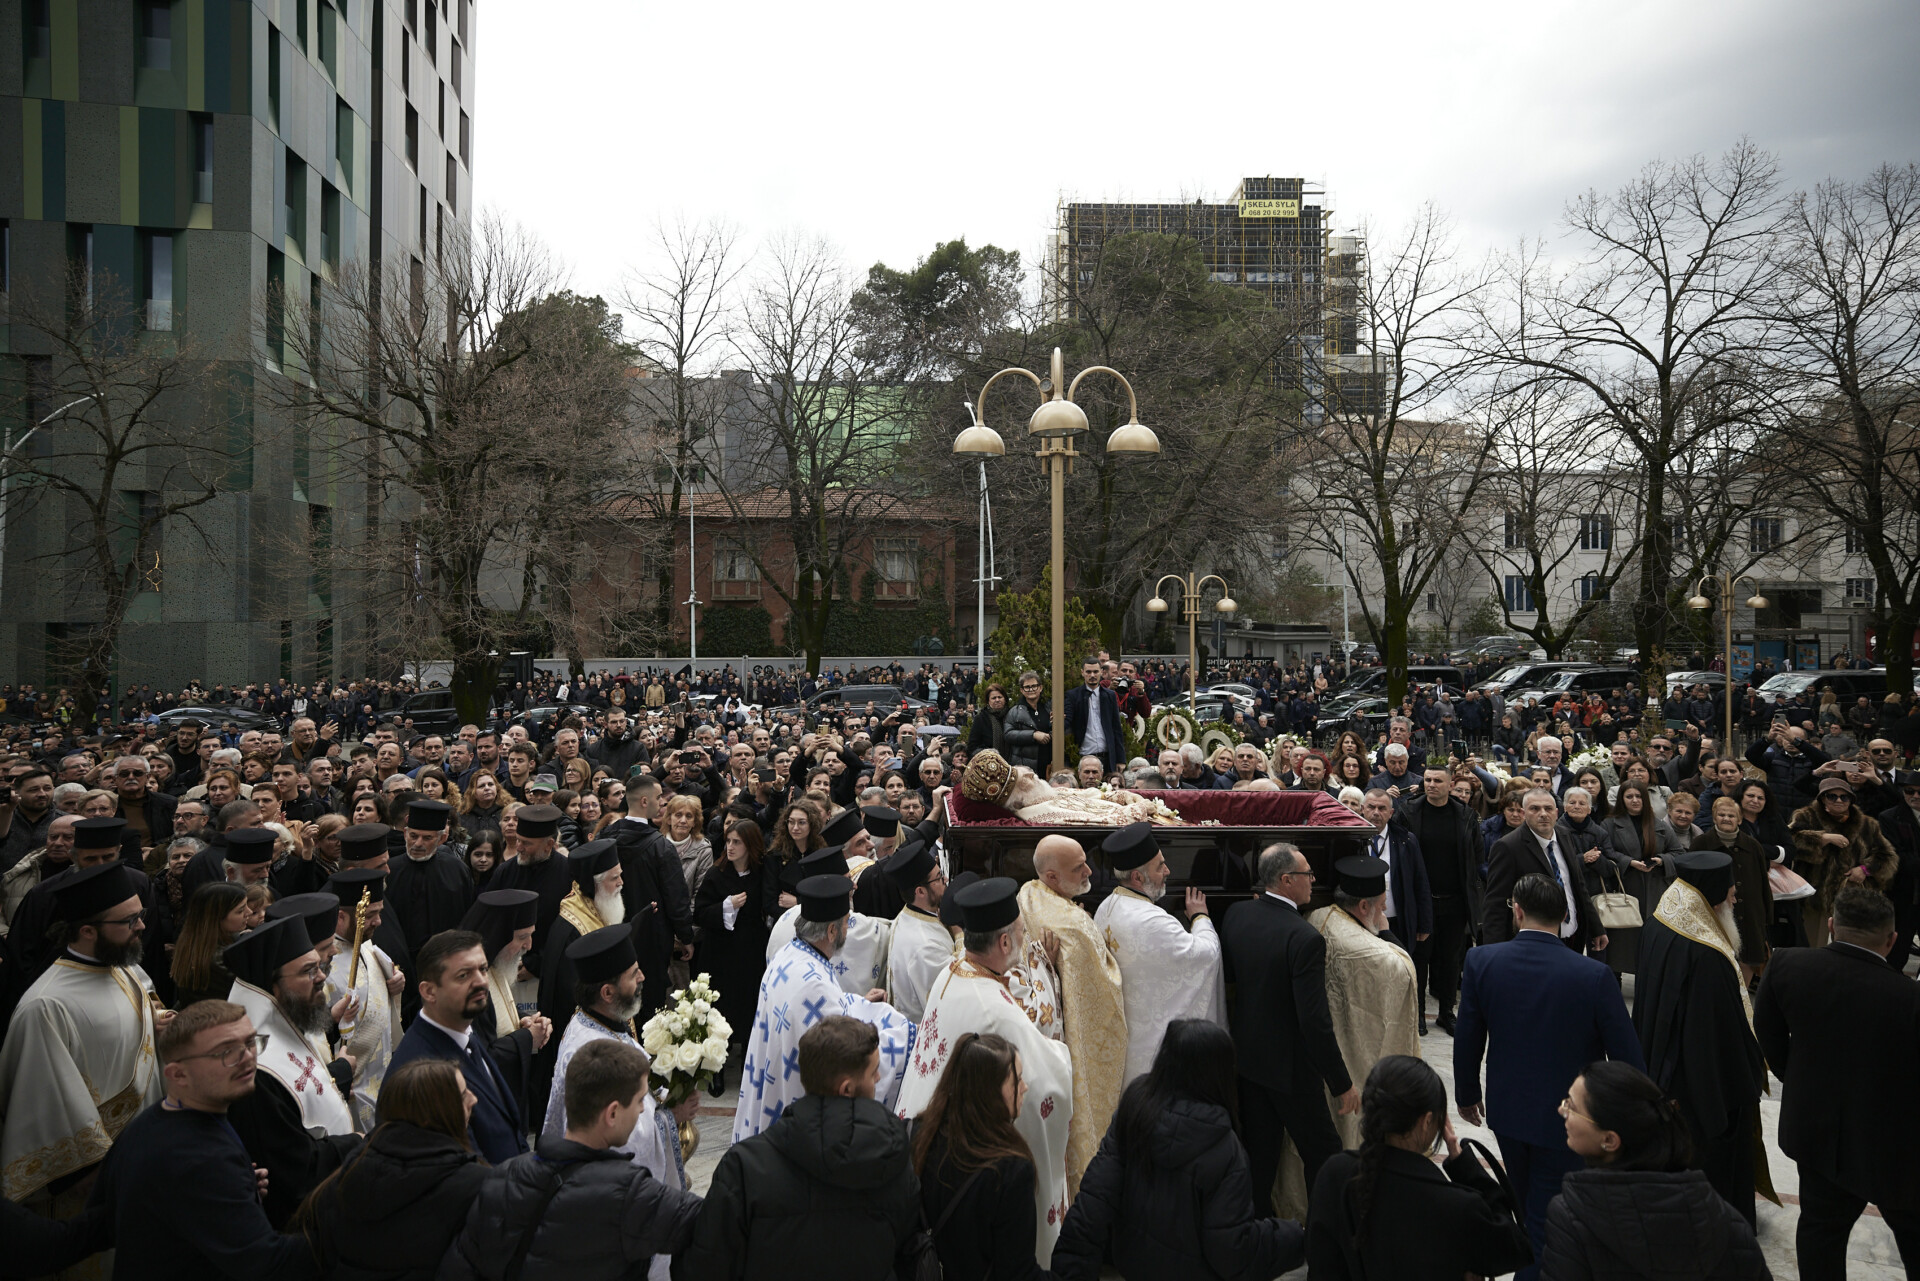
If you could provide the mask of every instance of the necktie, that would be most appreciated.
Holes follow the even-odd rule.
[[[1556,850],[1556,845],[1555,841],[1548,841],[1546,848],[1546,858],[1552,875],[1556,882],[1564,887],[1564,883]]]

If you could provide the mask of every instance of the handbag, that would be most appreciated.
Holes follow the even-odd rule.
[[[1643,924],[1642,907],[1636,896],[1624,890],[1624,884],[1617,867],[1613,868],[1618,889],[1614,891],[1604,891],[1605,866],[1601,871],[1603,892],[1590,896],[1601,928],[1608,931],[1640,928]],[[1608,862],[1603,854],[1603,862]]]
[[[1814,896],[1817,892],[1816,888],[1803,877],[1783,864],[1773,863],[1768,866],[1768,880],[1773,900],[1777,902],[1791,902]]]
[[[929,1228],[923,1210],[921,1214],[921,1227],[905,1244],[902,1253],[913,1260],[912,1281],[943,1281],[944,1269],[934,1244],[934,1237],[946,1224],[965,1195],[985,1170],[984,1166],[975,1171],[958,1187],[937,1221]]]

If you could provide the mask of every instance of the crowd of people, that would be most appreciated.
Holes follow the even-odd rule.
[[[1542,705],[1418,690],[1375,742],[1315,721],[1341,677],[1330,668],[1237,662],[1227,673],[1255,691],[1229,745],[1128,753],[1128,721],[1181,687],[1180,667],[1094,655],[1056,706],[1036,672],[978,685],[971,670],[606,672],[506,690],[487,722],[424,733],[401,716],[407,684],[126,692],[116,727],[63,723],[61,694],[9,688],[0,777],[0,1150],[9,1242],[0,1275],[110,1267],[113,1276],[614,1277],[908,1276],[936,1259],[948,1278],[1272,1277],[1305,1263],[1309,1277],[1762,1277],[1754,1198],[1772,1194],[1758,1108],[1771,1074],[1784,1088],[1779,1150],[1799,1168],[1801,1275],[1844,1276],[1847,1232],[1869,1203],[1920,1260],[1919,1108],[1908,1080],[1920,1055],[1920,986],[1906,976],[1920,879],[1920,786],[1901,702],[1857,725],[1816,705],[1775,703],[1739,753],[1715,739],[1715,707],[1646,708],[1630,693]],[[947,836],[956,805],[1097,790],[1101,798],[1200,791],[1317,792],[1352,809],[1350,852],[1318,870],[1294,844],[1220,848],[1208,876],[1177,874],[1153,825],[1039,839],[1024,882],[967,871]],[[732,1034],[706,1099],[738,1087],[731,1140],[703,1196],[691,1189],[680,1135],[703,1096],[669,1097],[640,1025],[702,973]],[[1419,1055],[1430,1003],[1455,1052],[1452,1090]],[[822,688],[891,683],[912,701],[813,707]],[[238,707],[259,727],[159,715],[182,707]],[[1452,1112],[1495,1133],[1498,1153],[1455,1137]],[[1060,734],[1076,749],[1067,770],[1042,779]]]

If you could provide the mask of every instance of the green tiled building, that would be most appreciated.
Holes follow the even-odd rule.
[[[350,588],[299,568],[288,550],[338,537],[366,518],[366,486],[338,482],[320,461],[327,436],[274,423],[263,381],[281,376],[256,321],[271,287],[297,298],[318,297],[339,271],[358,262],[390,279],[404,279],[470,223],[475,14],[471,0],[0,0],[0,358],[11,386],[32,387],[48,359],[44,337],[13,321],[24,290],[58,290],[70,272],[107,277],[137,301],[147,329],[172,332],[218,361],[238,400],[207,429],[227,433],[234,454],[218,498],[195,514],[205,538],[177,526],[168,531],[120,639],[117,683],[185,684],[356,675],[369,662],[369,620],[358,616]],[[61,683],[59,638],[88,625],[87,605],[45,561],[62,537],[53,507],[17,487],[0,496],[8,510],[0,562],[0,682]],[[27,448],[40,405],[31,395],[7,397],[4,448]]]

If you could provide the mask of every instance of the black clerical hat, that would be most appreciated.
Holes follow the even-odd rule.
[[[853,887],[852,881],[844,875],[813,875],[801,880],[796,889],[796,896],[800,902],[800,914],[803,919],[819,922],[836,921],[848,917],[850,909],[850,897]]]
[[[577,939],[566,947],[565,955],[574,968],[576,978],[581,982],[598,984],[614,981],[638,962],[630,924],[620,924],[595,930]]]
[[[260,827],[236,829],[225,833],[225,860],[238,865],[255,865],[271,862],[274,858],[279,834],[272,829],[264,826]]]
[[[110,862],[87,868],[73,870],[49,883],[49,892],[54,895],[54,918],[70,922],[86,921],[137,895],[138,891],[130,868],[120,862]]]
[[[883,806],[872,806],[861,809],[862,821],[866,831],[877,840],[884,840],[898,835],[900,829],[901,817],[897,810]]]
[[[406,820],[406,829],[418,831],[446,831],[452,812],[450,805],[432,799],[415,799],[409,801]]]
[[[1124,826],[1107,837],[1102,843],[1101,849],[1106,855],[1113,870],[1123,872],[1144,866],[1160,851],[1152,832],[1152,825],[1146,822],[1136,822]]]
[[[1389,865],[1384,861],[1367,855],[1351,855],[1335,862],[1336,888],[1357,898],[1370,898],[1386,893]]]
[[[1686,881],[1699,891],[1709,905],[1717,905],[1725,900],[1733,882],[1732,860],[1729,854],[1718,850],[1701,850],[1670,855],[1678,879]]]
[[[484,949],[490,960],[505,947],[516,930],[537,924],[538,892],[531,890],[495,890],[480,894],[459,923],[459,929],[481,933],[484,941]]]
[[[325,888],[339,897],[343,906],[350,910],[356,906],[363,892],[368,893],[370,906],[379,906],[383,901],[387,873],[377,868],[343,869],[330,878]]]
[[[290,896],[269,906],[267,915],[270,920],[297,918],[304,920],[310,943],[316,946],[334,938],[341,900],[335,893],[313,892]]]
[[[267,922],[238,936],[221,954],[221,964],[237,979],[270,993],[280,972],[285,965],[312,950],[312,943],[302,921],[292,916]]]
[[[798,864],[804,876],[827,875],[849,875],[849,868],[841,845],[833,844],[801,857]]]
[[[75,850],[96,850],[119,849],[127,825],[126,820],[115,817],[84,818],[73,826],[74,846]]]
[[[523,838],[538,839],[555,836],[563,815],[559,809],[551,805],[532,805],[516,811],[517,835]]]
[[[957,896],[958,891],[976,883],[981,879],[978,873],[973,871],[962,871],[951,880],[943,896],[939,912],[939,917],[942,925],[952,928],[962,927],[963,923],[961,911]]]
[[[585,894],[591,897],[594,878],[607,872],[619,864],[617,841],[610,839],[602,839],[583,844],[570,852],[567,859],[570,872]]]
[[[829,844],[842,845],[853,838],[863,828],[864,818],[862,810],[851,808],[833,818],[824,828],[823,837]]]
[[[342,860],[348,862],[374,859],[388,853],[388,840],[391,830],[387,825],[378,823],[365,823],[349,826],[338,833]]]
[[[903,897],[910,900],[915,890],[926,883],[936,865],[936,861],[930,847],[916,839],[905,844],[881,864],[881,870],[893,883]]]
[[[1001,931],[1019,918],[1020,911],[1017,899],[1019,885],[1013,878],[996,877],[977,882],[955,894],[964,929],[970,933],[987,933]]]

